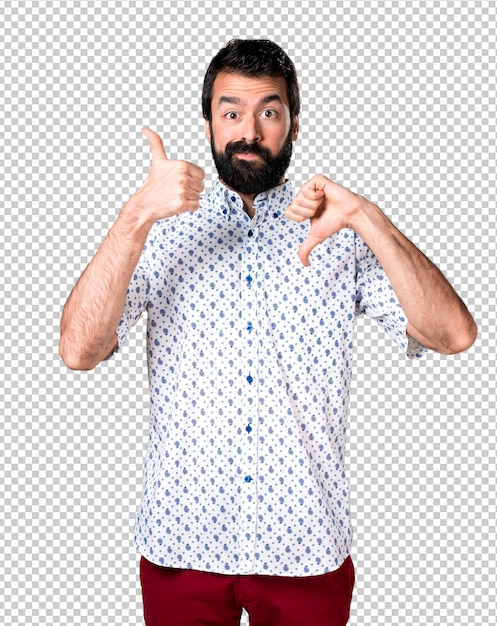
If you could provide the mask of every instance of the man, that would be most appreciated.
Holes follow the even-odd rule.
[[[167,159],[160,137],[150,129],[142,130],[151,145],[152,163],[147,180],[128,202],[69,298],[62,317],[60,352],[68,367],[89,370],[126,342],[129,331],[144,310],[148,314],[147,343],[151,401],[151,428],[145,471],[145,491],[135,527],[135,543],[140,552],[145,619],[148,626],[208,624],[238,625],[243,606],[249,612],[251,626],[342,625],[347,623],[354,581],[347,481],[344,470],[345,436],[355,315],[364,313],[376,319],[411,358],[429,348],[447,354],[469,349],[476,337],[476,325],[460,299],[435,266],[393,226],[377,206],[317,173],[295,194],[285,175],[299,130],[299,90],[294,66],[283,50],[270,41],[232,41],[216,54],[205,75],[202,103],[207,135],[220,177],[208,195],[202,195],[204,174],[195,164]]]

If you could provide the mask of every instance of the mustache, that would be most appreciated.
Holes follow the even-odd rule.
[[[234,154],[253,154],[261,157],[266,161],[270,161],[272,156],[269,150],[265,148],[257,143],[249,143],[245,141],[235,141],[227,144],[225,148],[225,155],[229,158],[233,157]]]

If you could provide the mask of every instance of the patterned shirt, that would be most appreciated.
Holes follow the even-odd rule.
[[[296,253],[307,235],[309,224],[290,221],[283,216],[295,193],[289,181],[255,198],[255,218],[249,218],[238,195],[217,181],[208,195],[203,195],[199,211],[177,215],[154,224],[130,284],[118,334],[120,347],[143,311],[147,311],[147,348],[151,402],[150,435],[145,465],[145,488],[135,527],[135,545],[145,558],[160,565],[230,574],[257,574],[295,576],[319,575],[338,568],[350,552],[351,540],[348,485],[344,464],[355,316],[364,313],[378,321],[410,358],[420,356],[424,349],[406,335],[407,321],[384,271],[360,236],[345,228],[318,246],[312,254],[310,267],[303,267]]]

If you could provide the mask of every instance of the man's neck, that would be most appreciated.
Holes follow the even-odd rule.
[[[255,198],[257,194],[242,194],[239,192],[237,192],[243,202],[244,207],[244,211],[246,212],[250,219],[254,218],[256,209],[254,205]]]
[[[223,181],[221,181],[225,186],[234,191],[239,195],[243,202],[244,210],[247,214],[251,220],[255,215],[256,207],[255,209],[254,203],[255,199],[258,194],[244,194],[230,187]],[[286,178],[283,177],[279,184],[284,182]]]

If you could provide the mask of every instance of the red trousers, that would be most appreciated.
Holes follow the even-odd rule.
[[[348,620],[355,577],[352,560],[349,556],[338,570],[324,575],[305,577],[283,577],[256,575],[226,575],[190,570],[161,567],[151,563],[142,557],[140,567],[145,622],[147,626],[239,626],[243,607],[248,612],[251,626],[344,626]]]

